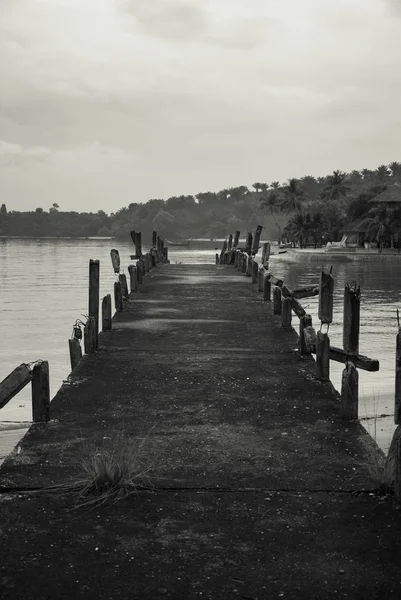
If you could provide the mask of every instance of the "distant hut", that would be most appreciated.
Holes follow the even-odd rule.
[[[370,200],[370,205],[374,206],[378,206],[383,205],[394,208],[396,206],[401,206],[401,188],[400,184],[396,183],[386,187],[388,188]]]

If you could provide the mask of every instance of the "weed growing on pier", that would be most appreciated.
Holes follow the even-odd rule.
[[[102,445],[87,450],[79,462],[83,472],[83,476],[76,485],[79,490],[79,501],[93,497],[89,500],[80,505],[100,504],[107,500],[117,501],[134,493],[140,488],[153,488],[150,474],[151,466],[144,467],[141,455],[142,449],[153,427],[140,442],[134,441],[120,432],[111,437],[106,439]]]
[[[361,464],[362,468],[367,476],[373,481],[379,494],[384,495],[392,494],[394,486],[394,477],[395,473],[394,468],[394,458],[391,452],[386,456],[379,448],[372,444],[370,440],[366,440],[365,448],[365,457]]]

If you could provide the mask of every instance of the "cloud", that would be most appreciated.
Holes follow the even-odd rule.
[[[399,21],[378,0],[340,0],[335,4],[314,0],[182,0],[5,0],[0,25],[0,133],[7,146],[1,146],[3,163],[7,161],[0,184],[21,207],[35,205],[43,198],[59,196],[60,204],[83,207],[95,200],[107,212],[128,197],[140,200],[252,182],[256,180],[282,179],[305,172],[321,175],[336,168],[370,167],[396,157],[395,132],[399,132],[400,119],[397,103],[401,90],[397,75],[401,67]]]

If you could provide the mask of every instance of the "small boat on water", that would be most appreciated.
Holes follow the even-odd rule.
[[[183,241],[179,242],[173,242],[166,239],[165,238],[165,242],[170,246],[187,247],[189,247],[190,243],[190,240]]]

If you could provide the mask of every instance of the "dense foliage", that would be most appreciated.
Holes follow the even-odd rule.
[[[131,229],[142,231],[147,240],[153,230],[170,239],[177,239],[203,237],[209,238],[222,237],[238,229],[243,234],[260,224],[264,226],[263,237],[267,239],[286,239],[300,244],[315,243],[338,240],[345,225],[358,217],[369,218],[370,234],[372,238],[379,234],[392,242],[401,230],[401,210],[387,207],[375,207],[371,200],[389,186],[401,185],[401,163],[394,162],[389,165],[381,165],[375,170],[365,169],[348,173],[336,171],[325,177],[306,176],[299,179],[293,178],[282,184],[276,181],[269,183],[255,182],[250,190],[245,185],[224,189],[218,192],[204,192],[193,195],[174,196],[167,199],[151,199],[144,203],[132,203],[109,215],[100,210],[96,213],[83,213],[62,211],[56,203],[47,211],[40,207],[31,212],[9,211],[4,203],[0,209],[0,236],[56,236],[79,237],[102,236],[127,237]]]

